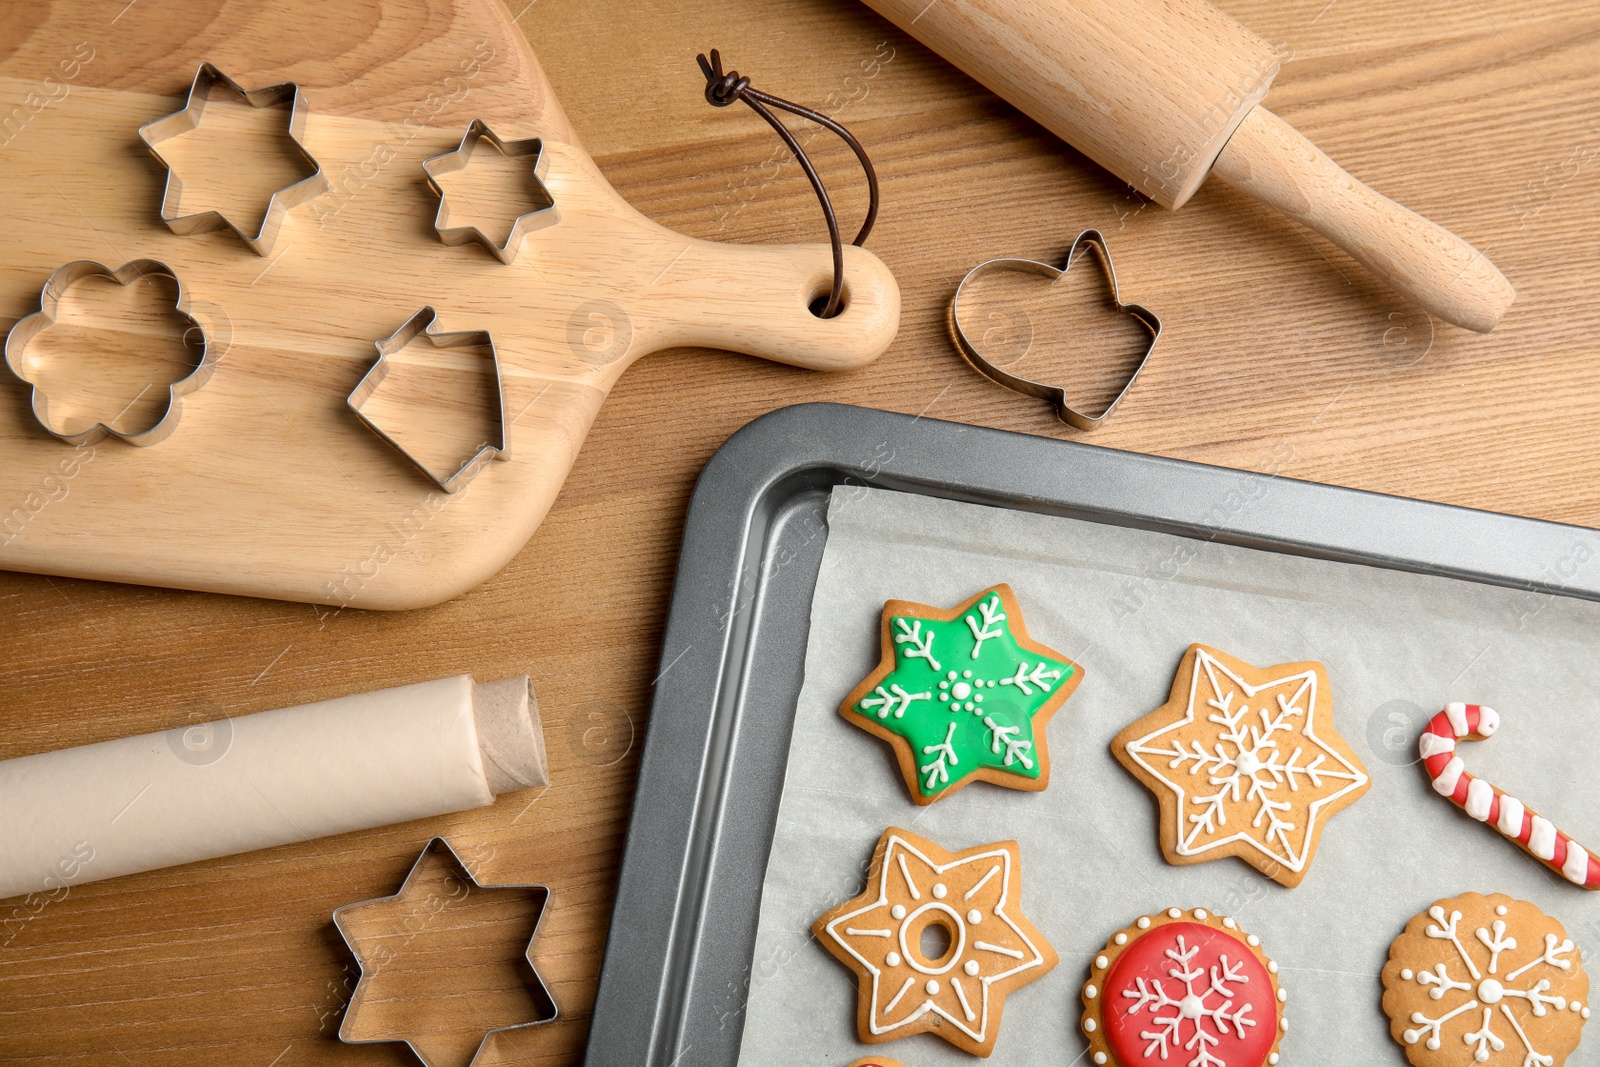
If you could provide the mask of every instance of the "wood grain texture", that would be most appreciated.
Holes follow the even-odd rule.
[[[1454,325],[1484,333],[1493,330],[1515,299],[1515,289],[1489,259],[1466,241],[1360,183],[1291,126],[1260,105],[1249,112],[1217,158],[1213,171],[1222,179],[1323,235],[1383,280],[1435,316]]]
[[[208,1057],[261,1065],[410,1064],[402,1049],[339,1047],[333,1037],[354,970],[327,918],[335,905],[393,892],[432,832],[487,851],[474,870],[489,881],[547,881],[554,893],[536,954],[564,1015],[506,1051],[518,1064],[579,1064],[609,910],[685,510],[696,474],[719,443],[754,416],[795,400],[835,400],[1073,440],[1047,407],[1001,389],[969,369],[947,339],[944,311],[958,278],[977,261],[1004,254],[1056,260],[1083,226],[1099,226],[1112,244],[1124,296],[1157,310],[1167,327],[1151,366],[1093,443],[1592,526],[1600,523],[1600,365],[1590,352],[1600,321],[1600,138],[1589,102],[1600,93],[1600,17],[1586,0],[1552,4],[1229,0],[1222,6],[1286,56],[1271,106],[1354,173],[1487,250],[1518,286],[1519,300],[1493,335],[1438,328],[1317,236],[1216,182],[1176,214],[1149,204],[858,4],[823,0],[678,0],[675,5],[539,0],[519,19],[585,145],[615,188],[653,220],[702,239],[815,242],[824,231],[809,186],[755,115],[707,107],[693,54],[714,44],[760,87],[827,110],[863,137],[884,177],[884,220],[870,243],[901,281],[905,322],[889,353],[865,371],[827,376],[696,349],[644,359],[617,382],[544,525],[500,574],[465,596],[417,613],[375,613],[21,575],[0,574],[0,757],[23,754],[461,672],[489,678],[531,671],[548,731],[552,786],[478,812],[86,887],[16,923],[0,908],[0,1061],[36,1065],[125,1063],[182,1067]],[[1100,373],[1099,352],[1065,345],[1061,319],[1037,311],[1039,377]],[[812,140],[848,227],[865,207],[849,152]],[[171,33],[156,4],[141,0],[108,33]]]
[[[686,344],[714,345],[825,371],[863,366],[888,346],[899,320],[895,280],[873,253],[850,247],[845,258],[848,304],[836,318],[818,319],[806,306],[832,276],[828,246],[723,244],[677,235],[638,213],[618,196],[566,129],[528,46],[494,0],[434,0],[332,7],[307,0],[167,5],[167,18],[195,17],[189,32],[143,37],[107,29],[100,3],[55,4],[0,66],[0,115],[17,115],[0,151],[12,229],[0,253],[0,314],[10,319],[35,310],[44,281],[64,261],[155,258],[173,270],[220,351],[216,373],[183,403],[181,427],[157,447],[134,449],[112,440],[83,454],[67,491],[46,505],[28,495],[72,450],[43,432],[24,406],[0,404],[0,502],[0,556],[0,567],[363,607],[412,608],[440,603],[490,576],[524,545],[552,502],[602,401],[627,366],[651,351]],[[231,232],[177,237],[155,215],[166,173],[130,144],[138,127],[178,108],[202,59],[250,89],[297,79],[310,107],[303,145],[321,164],[332,190],[286,215],[277,243],[265,258],[247,253]],[[375,346],[425,305],[440,309],[439,330],[486,330],[495,338],[504,397],[506,456],[448,498],[346,410],[344,400],[376,359]],[[528,235],[515,262],[504,265],[477,245],[445,246],[432,228],[438,201],[422,181],[421,160],[455,149],[472,118],[483,118],[503,139],[543,138],[543,178],[561,218]],[[183,157],[184,204],[227,193],[221,175],[256,169],[258,154],[229,155],[226,140]],[[401,428],[447,434],[452,424],[437,406],[411,410]],[[63,87],[61,99],[27,122],[29,95],[45,82]],[[170,159],[185,137],[157,145]]]
[[[1147,196],[1170,208],[1180,207],[1196,192],[1231,133],[1267,92],[1279,68],[1279,58],[1267,42],[1205,0],[941,0],[866,0],[869,6]]]
[[[1110,3],[1045,0],[867,0],[870,6],[1156,202],[1175,209],[1186,203],[1213,169],[1229,183],[1325,236],[1424,310],[1447,322],[1480,332],[1492,331],[1515,297],[1515,290],[1486,255],[1461,238],[1356,180],[1289,124],[1259,105],[1279,67],[1278,51],[1204,0],[1124,0]]]

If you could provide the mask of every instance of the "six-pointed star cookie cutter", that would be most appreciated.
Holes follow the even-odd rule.
[[[1095,229],[1086,229],[1076,236],[1063,267],[1031,260],[1012,258],[992,259],[973,267],[961,281],[951,302],[950,325],[954,341],[969,363],[981,373],[1002,386],[1052,403],[1061,421],[1081,430],[1093,430],[1107,419],[1135,383],[1159,340],[1163,324],[1155,314],[1141,305],[1121,302],[1112,258],[1102,233]],[[961,322],[960,305],[962,294],[970,283],[987,274],[1008,271],[1037,274],[1057,281],[1069,272],[1081,252],[1092,248],[1109,285],[1109,303],[1116,311],[1133,317],[1150,332],[1150,341],[1133,372],[1113,399],[1099,414],[1090,415],[1071,406],[1062,387],[1041,382],[1012,373],[988,360],[971,340]]]
[[[371,898],[343,905],[333,911],[332,919],[344,943],[356,960],[359,971],[358,981],[347,1006],[339,1032],[339,1039],[346,1044],[404,1043],[425,1067],[433,1067],[432,1063],[410,1039],[403,1037],[360,1038],[348,1036],[347,1032],[365,1002],[367,963],[357,948],[358,939],[346,926],[345,915],[350,911],[381,902],[398,900],[405,895],[407,887],[431,854],[441,850],[453,863],[464,884],[472,888],[491,890],[516,889],[542,891],[543,895],[524,957],[529,965],[531,977],[530,991],[539,1006],[540,1016],[532,1021],[494,1028],[485,1032],[469,1066],[473,1067],[494,1036],[502,1033],[527,1029],[554,1021],[559,1015],[559,1008],[533,961],[533,946],[549,906],[551,892],[548,886],[541,884],[493,884],[481,882],[444,837],[436,836],[431,838],[409,870],[398,891],[388,896]]]
[[[506,265],[513,262],[523,239],[527,234],[559,222],[559,212],[543,181],[548,164],[540,138],[509,141],[502,140],[480,119],[474,118],[456,150],[423,160],[422,166],[428,186],[440,199],[434,225],[442,242],[452,246],[474,241],[480,243]],[[504,244],[498,244],[482,230],[473,225],[447,226],[450,213],[446,193],[438,178],[467,168],[479,143],[486,141],[507,159],[533,156],[534,183],[545,204],[517,217],[513,222]]]
[[[163,263],[150,259],[135,259],[114,270],[94,261],[78,260],[59,267],[48,278],[40,294],[40,310],[20,319],[7,334],[4,350],[5,363],[13,375],[31,387],[31,409],[40,426],[63,442],[74,445],[93,444],[111,435],[134,446],[150,446],[167,438],[177,427],[181,414],[181,399],[204,385],[214,371],[219,356],[205,330],[189,311],[189,297],[176,273]],[[27,376],[24,349],[39,334],[55,324],[59,303],[75,284],[90,277],[104,277],[124,286],[144,277],[171,277],[178,290],[173,310],[188,321],[201,338],[201,355],[190,374],[168,384],[168,404],[154,425],[145,430],[132,433],[121,432],[104,420],[72,434],[59,431],[50,424],[48,395]]]
[[[489,459],[509,460],[507,408],[499,358],[491,334],[486,330],[436,332],[431,329],[438,316],[432,306],[424,306],[387,338],[375,342],[379,357],[347,397],[347,406],[359,420],[408,460],[445,493],[456,493],[486,465]],[[497,412],[497,440],[485,444],[451,473],[442,475],[429,467],[364,412],[363,408],[389,374],[390,359],[419,337],[425,338],[436,349],[487,347],[493,368]]]
[[[139,137],[168,173],[160,210],[161,218],[176,235],[187,236],[224,228],[234,231],[257,255],[269,255],[279,233],[285,213],[325,192],[330,185],[317,160],[308,153],[303,144],[308,105],[297,84],[288,82],[247,91],[212,64],[204,61],[195,73],[184,108],[140,126]],[[209,210],[187,215],[178,214],[184,186],[170,162],[161,154],[159,146],[169,139],[194,131],[199,125],[206,105],[218,86],[240,97],[251,107],[262,108],[290,102],[289,136],[300,158],[313,169],[310,175],[272,193],[258,230],[252,237],[218,210]]]

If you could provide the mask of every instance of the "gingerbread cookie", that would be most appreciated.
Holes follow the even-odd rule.
[[[1160,799],[1160,843],[1168,863],[1186,865],[1236,855],[1286,887],[1297,886],[1305,876],[1327,819],[1365,793],[1370,783],[1361,761],[1333,727],[1331,692],[1323,665],[1311,661],[1258,669],[1212,648],[1195,643],[1182,660],[1167,703],[1122,731],[1111,745],[1114,756]]]
[[[1594,857],[1574,840],[1516,798],[1465,771],[1462,759],[1456,753],[1459,740],[1486,740],[1497,731],[1501,719],[1494,709],[1484,706],[1453,702],[1435,716],[1419,739],[1419,754],[1434,789],[1476,820],[1493,826],[1527,853],[1573,884],[1592,890],[1600,889],[1600,858]]]
[[[891,743],[914,802],[927,805],[977,780],[1024,790],[1043,790],[1049,782],[1049,759],[1044,730],[1050,718],[1082,680],[1082,668],[1058,652],[1028,638],[1021,611],[1009,586],[1001,583],[948,611],[895,599],[884,606],[881,624],[882,661],[845,699],[838,710],[846,720]]]
[[[1258,938],[1241,930],[1235,920],[1200,909],[1172,909],[1143,918],[1113,935],[1092,962],[1089,978],[1083,988],[1081,1024],[1093,1064],[1117,1067],[1163,1067],[1174,1062],[1192,1067],[1263,1067],[1279,1063],[1278,1044],[1289,1025],[1283,1015],[1287,994],[1277,981],[1278,965],[1262,952]]]
[[[1560,1067],[1577,1046],[1590,1011],[1587,1002],[1590,985],[1581,965],[1581,955],[1558,922],[1531,904],[1504,895],[1467,894],[1438,902],[1412,920],[1390,946],[1389,960],[1382,971],[1383,1007],[1390,1020],[1392,1035],[1415,1067],[1450,1067],[1488,1064],[1492,1067]]]
[[[869,1056],[861,1058],[851,1062],[847,1067],[905,1067],[898,1061],[886,1058]]]
[[[890,827],[882,836],[872,859],[864,893],[819,917],[812,929],[821,944],[858,975],[857,1033],[863,1042],[878,1043],[929,1031],[972,1055],[989,1056],[998,1035],[1006,994],[1048,972],[1058,961],[1056,953],[1020,911],[1020,853],[1014,840],[952,852],[907,831]],[[943,947],[929,950],[929,928],[936,928],[930,939]]]

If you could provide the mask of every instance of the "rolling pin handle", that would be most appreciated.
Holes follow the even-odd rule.
[[[1259,105],[1246,116],[1217,158],[1211,173],[1323,235],[1397,290],[1440,319],[1481,333],[1492,331],[1516,297],[1514,287],[1482,253],[1460,237],[1374,191],[1349,174],[1285,121]]]

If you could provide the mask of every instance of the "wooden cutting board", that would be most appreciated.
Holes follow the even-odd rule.
[[[161,443],[138,448],[114,437],[77,449],[45,432],[31,410],[29,385],[10,379],[0,403],[0,568],[369,608],[404,609],[439,603],[487,579],[524,545],[549,509],[608,391],[639,356],[676,345],[719,347],[825,371],[866,365],[889,345],[899,322],[899,294],[890,272],[868,251],[846,248],[846,310],[824,321],[806,307],[832,276],[827,245],[748,246],[694,240],[661,227],[627,206],[590,161],[511,15],[495,0],[373,0],[331,8],[306,0],[163,4],[163,19],[118,24],[123,3],[5,4],[0,54],[0,168],[7,223],[0,241],[0,330],[36,310],[47,277],[66,262],[88,258],[112,268],[145,257],[170,266],[222,356],[211,379],[183,400],[178,428]],[[200,62],[209,61],[247,90],[292,80],[310,104],[303,143],[332,185],[319,199],[289,211],[271,253],[260,257],[229,231],[176,236],[158,216],[167,173],[138,140],[139,126],[181,108]],[[428,305],[444,331],[488,330],[499,356],[507,461],[487,464],[460,493],[447,494],[351,413],[345,400],[378,357],[374,345]],[[445,246],[434,229],[438,198],[425,183],[421,161],[455,149],[475,117],[504,139],[542,138],[542,178],[560,221],[530,233],[509,266],[475,244]],[[263,201],[285,159],[283,143],[246,124],[230,140],[224,110],[212,104],[199,130],[170,145],[188,208]],[[93,395],[97,381],[171,323],[115,304],[117,293],[84,292],[49,354],[49,389]],[[415,360],[382,411],[417,452],[447,454],[485,406],[480,392],[451,393],[459,353]],[[141,397],[127,418],[148,415],[161,390]]]

